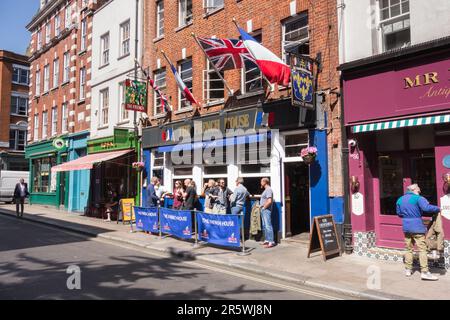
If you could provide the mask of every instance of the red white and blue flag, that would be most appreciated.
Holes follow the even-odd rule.
[[[290,81],[290,67],[282,61],[282,60],[269,50],[263,46],[250,35],[241,28],[238,28],[245,45],[251,55],[252,55],[261,71],[270,83],[276,83],[280,85],[287,86]]]
[[[205,38],[198,38],[199,42],[209,59],[215,66],[218,71],[222,71],[242,68],[244,65],[244,60],[247,59],[252,61],[256,61],[254,59],[245,46],[243,40],[235,39],[227,39]]]
[[[171,111],[169,103],[163,92],[160,89],[155,83],[154,80],[149,77],[148,76],[148,80],[150,84],[150,85],[158,96],[160,97],[161,103],[163,107],[165,112],[169,112]]]
[[[199,105],[199,104],[187,86],[186,86],[181,77],[174,66],[170,63],[170,67],[174,75],[179,88],[181,91],[183,95],[191,104],[195,105],[195,104]]]

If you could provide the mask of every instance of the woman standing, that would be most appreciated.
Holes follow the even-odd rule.
[[[182,208],[183,204],[183,196],[184,190],[181,181],[176,181],[175,183],[175,187],[173,191],[173,209],[178,210],[179,210]]]

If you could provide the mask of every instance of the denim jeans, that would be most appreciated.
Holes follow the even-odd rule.
[[[271,210],[265,209],[261,209],[261,214],[262,224],[264,232],[264,237],[266,242],[274,243],[274,235],[272,223],[271,218]]]
[[[235,215],[236,214],[243,214],[243,208],[241,207],[232,207],[231,210],[231,214]]]

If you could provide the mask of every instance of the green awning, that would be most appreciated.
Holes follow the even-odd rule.
[[[374,123],[352,126],[352,133],[358,133],[376,131],[388,129],[392,129],[406,127],[446,123],[450,123],[450,113],[445,115],[430,116],[417,118],[390,121]]]

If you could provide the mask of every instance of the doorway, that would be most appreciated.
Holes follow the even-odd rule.
[[[309,238],[310,226],[310,220],[309,183],[309,166],[301,162],[284,163],[285,186],[286,224],[286,237],[291,237],[300,238],[303,236]]]

